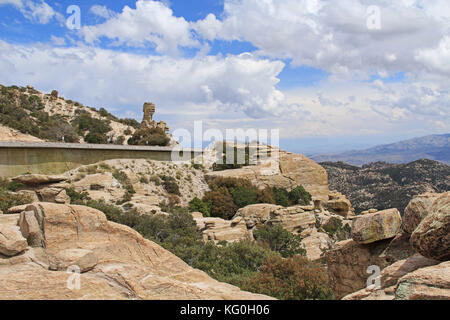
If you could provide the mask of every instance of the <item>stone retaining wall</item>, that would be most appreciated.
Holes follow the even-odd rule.
[[[87,165],[111,159],[149,159],[159,161],[172,161],[172,156],[173,148],[169,147],[152,147],[107,145],[77,144],[55,143],[46,143],[0,142],[0,177],[8,178],[28,173],[45,174],[59,174],[83,165]],[[191,158],[198,156],[202,154],[202,150],[184,149],[183,154],[190,153]]]

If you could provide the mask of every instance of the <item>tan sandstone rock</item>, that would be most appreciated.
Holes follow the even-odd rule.
[[[207,173],[204,177],[208,180],[217,177],[221,177],[242,178],[250,181],[255,185],[262,188],[267,187],[281,187],[290,190],[301,185],[316,199],[327,201],[329,192],[328,183],[328,176],[325,169],[312,160],[302,155],[280,151],[278,160],[274,161],[269,161],[255,165],[245,167],[238,169],[227,170]]]
[[[381,274],[381,282],[382,288],[390,287],[396,285],[399,279],[407,274],[416,270],[422,268],[435,265],[440,262],[436,260],[430,259],[424,257],[419,254],[416,254],[405,260],[400,260],[384,269]]]
[[[27,242],[20,232],[18,227],[7,225],[0,225],[0,254],[7,256],[13,256],[17,255],[22,252],[27,248]]]
[[[403,229],[411,235],[417,227],[424,218],[431,212],[431,208],[434,202],[439,196],[439,194],[433,193],[426,193],[415,197],[412,199],[408,205],[405,210],[403,219],[404,221]]]
[[[410,240],[411,245],[420,253],[425,257],[438,260],[445,261],[450,259],[450,192],[448,192],[440,195],[434,200],[432,205],[429,208],[429,212],[412,234]]]
[[[324,251],[329,249],[332,245],[332,241],[329,236],[325,233],[319,232],[315,229],[310,229],[312,230],[307,237],[303,238],[301,243],[302,243],[306,251],[306,255],[309,260],[313,261],[321,258]]]
[[[264,224],[271,219],[271,214],[274,214],[276,210],[284,208],[284,207],[271,204],[257,204],[253,205],[250,205],[240,209],[236,213],[235,217],[242,217],[244,220],[248,228],[250,229],[258,225]]]
[[[223,241],[232,242],[244,240],[253,240],[253,236],[251,232],[247,228],[245,221],[241,218],[237,217],[231,221],[224,220],[219,218],[194,218],[197,224],[197,228],[202,232],[203,237],[205,241],[211,241],[218,242]]]
[[[44,184],[55,183],[63,181],[65,181],[67,178],[63,176],[50,175],[34,174],[27,174],[29,175],[24,175],[18,176],[12,179],[13,180],[22,183],[26,185],[39,185]]]
[[[5,300],[14,299],[161,299],[185,299],[189,300],[212,299],[239,299],[252,300],[269,299],[269,297],[245,292],[236,287],[213,280],[203,272],[192,268],[175,256],[154,243],[145,239],[135,231],[125,226],[107,221],[104,214],[94,209],[81,206],[46,203],[36,203],[27,207],[27,211],[33,212],[44,234],[45,248],[29,248],[30,254],[35,254],[34,262],[25,260],[14,264],[4,265],[0,269],[0,297]],[[71,263],[78,257],[89,255],[88,250],[97,257],[97,263],[93,269],[79,275],[80,285],[79,290],[70,286],[71,275],[64,271],[51,271],[44,260],[49,259],[49,266],[52,267],[52,262],[59,259]]]
[[[357,217],[353,222],[352,229],[352,238],[357,242],[361,244],[367,244],[386,239],[393,238],[401,231],[402,221],[400,213],[397,209],[387,209],[389,210],[379,211],[379,212]]]
[[[50,263],[50,269],[55,270],[66,271],[70,266],[75,266],[80,269],[81,274],[93,269],[97,265],[98,261],[97,257],[91,250],[79,249],[67,249],[59,252],[55,255]]]
[[[23,212],[28,205],[26,203],[25,205],[21,205],[12,207],[7,210],[7,214],[15,214]]]
[[[350,201],[342,194],[338,192],[334,192],[328,195],[329,198],[326,204],[326,207],[334,213],[347,218],[348,217],[352,217],[356,214],[354,214],[354,210],[352,206]]]
[[[450,300],[450,260],[437,265],[419,269],[406,275],[399,280],[395,293],[395,300]]]
[[[367,273],[368,267],[376,265],[382,270],[389,264],[385,259],[379,256],[390,242],[384,241],[377,242],[366,245],[361,245],[351,239],[336,243],[333,249],[325,252],[323,256],[324,261],[327,265],[327,271],[332,282],[331,286],[336,299],[340,299],[349,294],[353,293],[366,287],[368,277],[371,275]]]
[[[28,245],[32,247],[44,247],[44,237],[41,229],[33,211],[24,211],[20,213],[20,218],[18,224],[22,234],[27,240]]]

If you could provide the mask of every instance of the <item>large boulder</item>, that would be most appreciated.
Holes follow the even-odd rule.
[[[426,193],[413,198],[410,202],[406,208],[404,214],[403,220],[404,222],[403,229],[411,235],[417,227],[424,218],[431,212],[431,208],[434,202],[439,196],[439,194],[433,193]]]
[[[407,274],[400,279],[396,288],[395,295],[395,300],[450,300],[450,262],[444,262],[440,264],[420,269]]]
[[[393,238],[401,231],[402,221],[400,213],[397,209],[390,209],[357,217],[353,222],[352,229],[352,238],[357,242],[361,244],[367,244],[382,240]]]
[[[21,231],[23,236],[27,239],[28,245],[32,247],[44,247],[44,236],[38,221],[33,211],[24,211],[20,213],[20,218],[18,222]]]
[[[245,292],[234,286],[216,281],[203,272],[194,269],[172,254],[156,244],[144,238],[131,228],[108,221],[103,213],[97,210],[82,206],[47,203],[35,203],[27,207],[26,211],[33,212],[44,236],[42,247],[36,248],[29,247],[22,260],[0,261],[0,295],[3,300],[18,299],[144,299],[183,299],[190,300],[213,299],[235,299],[254,300],[269,299],[269,297]],[[71,282],[69,287],[66,266],[71,270],[84,272],[80,278],[80,290],[74,290]],[[0,219],[0,224],[3,225],[3,219]],[[16,225],[18,217],[14,217]]]
[[[58,270],[65,271],[72,266],[76,266],[82,274],[88,271],[93,269],[98,263],[98,259],[94,252],[90,250],[82,249],[78,249],[66,249],[59,252],[51,258],[50,265],[50,270]]]
[[[424,256],[430,258],[445,261],[450,259],[450,192],[442,194],[434,200],[432,205],[430,206],[428,215],[424,218],[411,235],[410,242],[415,249]]]
[[[64,176],[50,175],[34,174],[29,174],[25,175],[21,175],[14,178],[12,180],[23,184],[26,185],[36,186],[37,185],[54,183],[61,182],[66,180],[68,179]]]
[[[302,239],[301,243],[306,251],[306,255],[308,259],[312,261],[320,259],[323,253],[324,252],[332,247],[332,241],[330,237],[325,233],[319,232],[315,229],[311,229],[313,230],[306,237]]]
[[[269,204],[258,204],[254,205],[250,205],[243,208],[239,209],[234,218],[242,217],[245,222],[248,229],[253,229],[254,227],[266,224],[280,224],[286,230],[295,234],[299,234],[306,229],[313,227],[316,223],[316,218],[313,205],[307,206],[301,206],[285,207]]]
[[[334,293],[336,299],[340,299],[348,294],[353,293],[366,287],[368,277],[371,275],[367,273],[368,266],[378,266],[382,271],[389,263],[386,259],[380,256],[390,242],[386,240],[365,245],[359,244],[351,239],[336,243],[333,249],[325,252],[323,258],[327,266],[327,271],[332,282],[331,287]]]
[[[14,256],[19,254],[24,251],[27,247],[27,242],[20,232],[18,227],[13,226],[9,225],[0,225],[0,254],[7,256]]]
[[[244,240],[253,240],[253,236],[251,232],[247,228],[245,221],[241,218],[236,218],[231,221],[224,220],[219,218],[204,218],[197,215],[194,218],[197,224],[197,229],[202,233],[204,241],[211,241],[218,242],[223,241],[232,242]]]
[[[395,292],[398,280],[406,275],[419,269],[435,265],[439,263],[438,261],[426,258],[419,254],[415,254],[407,259],[398,261],[395,263],[385,268],[381,273],[381,283],[379,288],[366,288],[351,294],[344,297],[343,300],[393,300],[395,297]]]
[[[439,261],[433,259],[429,259],[419,254],[415,254],[407,259],[398,261],[384,269],[381,274],[381,282],[382,288],[387,288],[397,284],[398,280],[405,275],[418,269],[435,265],[439,263]]]
[[[242,217],[244,220],[248,228],[250,229],[258,225],[264,224],[270,220],[275,211],[284,207],[270,204],[253,204],[255,205],[250,205],[240,209],[236,213],[235,217]]]
[[[334,213],[338,215],[342,216],[346,218],[352,217],[356,214],[354,214],[354,210],[352,206],[350,201],[344,195],[336,191],[329,194],[329,198],[327,202],[326,203],[326,207]]]

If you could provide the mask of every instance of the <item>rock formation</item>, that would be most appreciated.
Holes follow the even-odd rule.
[[[351,293],[350,288],[344,287],[344,272],[349,264],[346,258],[339,262],[333,261],[333,257],[337,257],[337,252],[328,256],[328,267],[332,274],[339,289],[339,298],[344,294],[352,293],[343,298],[347,300],[374,299],[392,300],[437,299],[450,300],[450,265],[449,261],[450,243],[449,239],[450,223],[450,191],[442,194],[423,194],[412,200],[406,210],[403,223],[404,232],[400,232],[389,244],[381,255],[377,255],[373,250],[369,250],[373,263],[383,269],[381,273],[381,286],[377,288],[364,288],[364,275],[360,274],[358,292]],[[355,276],[348,272],[348,284],[355,283]],[[384,240],[367,245],[358,245],[362,248],[382,243],[389,240]],[[388,266],[382,264],[375,258],[387,258],[385,261]],[[367,261],[362,267],[368,265]]]
[[[360,244],[367,244],[382,240],[393,238],[401,231],[402,221],[400,213],[397,209],[390,209],[357,217],[353,222],[352,229],[352,235],[353,239]]]
[[[412,233],[410,243],[417,251],[426,257],[443,261],[450,260],[450,191],[436,197],[430,208],[430,212],[426,215],[417,227]]]
[[[193,213],[194,220],[196,221],[198,230],[202,232],[204,240],[217,242],[224,241],[231,242],[245,240],[254,240],[253,231],[257,228],[264,225],[272,225],[279,224],[286,230],[300,236],[302,240],[302,244],[306,251],[306,256],[311,260],[315,260],[320,259],[323,253],[327,250],[331,248],[336,240],[334,237],[336,230],[327,226],[331,220],[335,219],[339,220],[341,225],[336,228],[340,228],[344,225],[350,225],[351,221],[334,214],[327,211],[320,211],[312,205],[308,206],[295,206],[286,208],[281,206],[269,204],[255,204],[239,209],[231,221],[215,218],[204,218],[201,213]]]
[[[155,104],[154,104],[150,102],[146,102],[143,106],[143,110],[144,114],[143,119],[141,125],[141,130],[148,130],[156,128],[161,128],[164,132],[168,132],[170,130],[166,123],[167,122],[161,121],[157,123],[153,119],[153,115],[155,114],[156,108]]]
[[[319,165],[305,156],[277,150],[279,157],[275,156],[266,161],[262,161],[255,165],[248,166],[238,169],[227,170],[208,173],[205,175],[206,179],[212,179],[216,177],[221,177],[242,178],[250,181],[255,185],[262,188],[266,186],[284,188],[290,190],[301,185],[315,198],[327,202],[329,194],[327,172]]]
[[[245,299],[252,300],[269,299],[265,296],[244,292],[236,287],[213,280],[203,272],[190,267],[181,260],[152,242],[145,239],[136,232],[128,227],[107,221],[103,213],[88,207],[45,203],[35,203],[30,205],[20,214],[0,216],[0,296],[4,299],[168,299]],[[79,279],[79,287],[73,284],[71,279]],[[42,243],[35,241],[39,233],[42,237]],[[68,269],[75,273],[68,274]]]

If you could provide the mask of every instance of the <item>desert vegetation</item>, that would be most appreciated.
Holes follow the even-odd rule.
[[[16,206],[30,203],[32,201],[27,197],[23,195],[14,192],[21,186],[19,183],[0,178],[0,211],[5,212],[10,208]]]
[[[229,283],[251,292],[266,294],[282,299],[332,299],[329,288],[327,273],[322,265],[311,262],[304,258],[305,251],[301,246],[299,238],[278,226],[264,226],[255,232],[256,242],[243,241],[232,243],[225,242],[217,244],[203,240],[194,220],[189,210],[201,208],[202,203],[200,199],[191,201],[189,208],[176,206],[169,208],[170,212],[168,216],[149,214],[141,214],[135,209],[125,210],[117,206],[107,204],[102,201],[91,200],[87,193],[78,193],[72,189],[66,189],[72,204],[86,205],[104,212],[108,220],[129,226],[140,233],[146,238],[157,243],[179,257],[191,266],[204,271],[217,280]]]
[[[237,210],[246,206],[260,203],[275,204],[287,207],[294,205],[308,205],[311,201],[311,195],[300,185],[289,192],[283,188],[273,188],[267,187],[264,189],[260,189],[247,180],[243,179],[217,177],[208,182],[211,191],[206,192],[202,199],[193,199],[190,204],[189,209],[191,212],[200,211],[206,216],[217,217],[228,220],[232,218]]]
[[[63,141],[77,144],[82,138],[86,143],[99,144],[107,144],[111,143],[124,144],[126,135],[132,135],[130,128],[138,129],[140,125],[138,121],[131,119],[120,119],[113,115],[103,108],[98,109],[86,107],[79,103],[59,97],[57,91],[53,90],[51,94],[42,96],[40,92],[30,88],[13,86],[7,87],[2,85],[0,93],[0,124],[16,130],[24,134],[28,134],[46,141]],[[146,145],[167,145],[169,139],[166,135],[156,131],[138,138],[131,139],[131,143]],[[61,107],[63,101],[74,110],[74,115],[70,116],[49,113],[45,106],[45,98],[50,100],[46,102]],[[129,127],[114,140],[108,134],[112,131],[111,120]],[[99,115],[94,117],[92,113]]]

